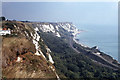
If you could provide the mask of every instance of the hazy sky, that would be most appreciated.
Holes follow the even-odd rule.
[[[106,25],[117,25],[118,9],[117,4],[119,3],[111,2],[60,2],[62,3],[58,2],[3,2],[2,6],[3,16],[4,16],[9,19],[22,20],[39,21],[55,22],[56,21],[60,22],[64,22],[64,21],[76,23],[83,24],[89,24]]]

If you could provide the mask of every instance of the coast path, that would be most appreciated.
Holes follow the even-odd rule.
[[[106,64],[104,64],[101,62],[96,61],[97,60],[92,59],[94,63],[95,62],[95,63],[98,62],[97,63],[102,65],[103,66],[108,67],[113,69],[116,70],[116,68],[119,68],[119,66],[114,64],[113,63],[106,60],[106,59],[99,55],[93,53],[93,56],[94,54],[97,58],[98,57],[103,60]],[[71,35],[69,38],[69,44],[71,48],[79,54],[81,52],[79,51],[75,48],[73,46],[73,37]],[[111,66],[112,67],[110,67],[110,66]]]
[[[69,43],[71,48],[78,53],[80,53],[77,49],[73,47],[73,39],[70,35],[69,39]]]

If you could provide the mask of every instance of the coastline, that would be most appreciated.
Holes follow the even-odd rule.
[[[83,32],[86,32],[83,30],[78,30],[74,33],[73,37],[73,41],[75,41],[75,43],[79,44],[83,47],[88,48],[93,48],[91,47],[90,47],[81,43],[75,39],[78,39],[79,41],[79,38],[77,38],[77,34],[78,35]],[[109,56],[111,56],[113,60],[116,60],[119,65],[120,63],[120,62],[111,55],[109,53]],[[104,59],[102,56],[101,57],[99,52],[99,54],[92,53],[96,55],[103,58]],[[106,53],[107,52],[102,51],[105,55]],[[96,49],[98,49],[98,46],[96,46]],[[100,49],[100,51],[101,51],[101,50]],[[105,60],[106,60],[106,59],[105,58]],[[108,55],[108,54],[107,54],[107,55]]]
[[[88,46],[83,44],[76,40],[77,38],[78,40],[77,35],[78,35],[82,32],[86,32],[83,30],[79,30],[72,36],[74,36],[73,39],[74,42],[75,40],[75,43],[80,44],[82,46],[88,48],[86,47],[90,47]]]

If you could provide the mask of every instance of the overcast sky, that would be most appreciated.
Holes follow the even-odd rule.
[[[3,2],[2,7],[2,12],[3,16],[4,16],[9,19],[22,20],[39,21],[54,22],[58,21],[59,22],[64,22],[64,21],[76,23],[83,24],[89,24],[106,25],[117,25],[118,9],[117,4],[119,3],[115,2]]]

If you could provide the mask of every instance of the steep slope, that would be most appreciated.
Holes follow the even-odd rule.
[[[66,41],[72,49],[74,49],[77,53],[81,53],[91,58],[94,62],[98,62],[106,66],[109,66],[114,69],[119,68],[119,63],[111,57],[108,55],[107,55],[100,51],[96,48],[92,47],[94,48],[90,48],[82,45],[76,42],[76,40],[74,38],[77,34],[81,32],[81,31],[76,28],[73,24],[68,22],[65,22],[61,23],[63,22],[53,23],[49,23],[45,22],[47,23],[33,23],[35,27],[36,27],[40,28],[38,29],[45,33],[51,33],[53,35],[63,39],[63,40],[67,40]]]
[[[55,79],[59,78],[55,70],[55,68],[53,64],[54,62],[50,54],[51,52],[51,51],[44,43],[42,39],[38,33],[38,29],[36,28],[34,28],[21,22],[15,21],[4,21],[2,27],[3,28],[10,29],[11,33],[10,35],[3,35],[2,50],[2,65],[3,69],[2,74],[3,72],[3,78],[57,78]]]
[[[81,32],[77,29],[75,27],[72,23],[66,22],[60,23],[62,22],[54,23],[45,22],[41,22],[37,23],[35,22],[31,24],[35,25],[32,27],[38,27],[39,31],[40,34],[46,44],[51,50],[53,52],[52,55],[55,62],[55,66],[60,77],[77,78],[89,77],[92,78],[101,78],[99,77],[105,78],[103,77],[110,78],[117,78],[120,76],[119,71],[120,67],[119,66],[120,64],[115,60],[111,57],[100,51],[95,47],[91,48],[87,47],[77,43],[75,39],[74,38],[76,34],[80,33]],[[56,34],[57,33],[61,36],[57,36]],[[27,22],[26,24],[28,24]]]
[[[22,21],[24,22],[12,21],[4,21],[3,23],[3,27],[6,27],[11,30],[11,34],[3,36],[3,43],[2,47],[3,59],[3,77],[11,78],[9,77],[16,78],[14,77],[21,78],[54,78],[59,79],[59,77],[62,78],[96,78],[98,79],[103,78],[118,79],[120,76],[120,70],[119,63],[111,57],[100,51],[95,47],[91,48],[82,45],[76,42],[74,38],[77,34],[81,32],[81,31],[76,28],[72,23],[66,22],[59,22],[55,23],[45,22],[28,22]],[[12,76],[10,72],[14,73],[12,74]],[[24,76],[21,75],[24,74]]]

